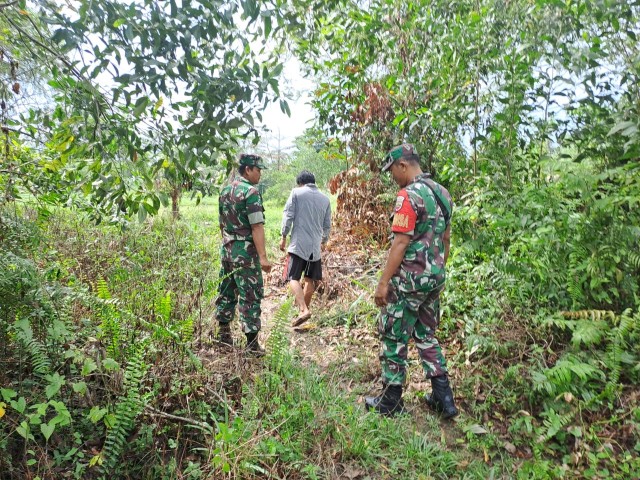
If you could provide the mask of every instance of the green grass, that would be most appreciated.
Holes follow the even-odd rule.
[[[205,240],[210,244],[214,244],[219,241],[218,214],[218,197],[203,197],[198,204],[195,198],[192,199],[190,194],[184,194],[181,200],[180,207],[180,213],[185,223],[194,231],[210,237],[210,240]],[[279,258],[282,254],[279,249],[281,224],[284,205],[276,201],[267,201],[264,203],[265,213],[265,225],[267,254],[272,262]],[[170,211],[166,208],[161,215],[170,215]],[[335,205],[335,199],[332,200]]]
[[[232,472],[234,478],[248,478],[251,473],[256,471],[256,462],[260,470],[281,478],[337,478],[345,465],[365,473],[371,478],[487,478],[489,470],[480,457],[472,458],[463,450],[451,449],[444,442],[438,420],[432,416],[420,427],[410,414],[388,419],[366,411],[353,394],[346,394],[340,387],[340,378],[322,373],[315,366],[302,366],[293,356],[287,356],[280,374],[269,370],[258,376],[246,398],[242,426],[245,431],[251,431],[259,440],[252,449],[231,451],[236,457],[227,456],[225,461],[237,469]],[[465,465],[466,472],[460,472],[460,465]]]

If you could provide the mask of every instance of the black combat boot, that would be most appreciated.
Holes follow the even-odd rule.
[[[365,405],[368,410],[373,410],[382,415],[391,416],[404,412],[404,404],[402,398],[402,386],[398,385],[383,385],[383,392],[378,397],[365,397]]]
[[[247,340],[246,353],[256,357],[261,357],[265,355],[265,351],[260,345],[258,341],[258,332],[245,333]]]
[[[219,343],[231,346],[233,343],[230,324],[228,323],[219,323],[219,327],[218,331],[217,340]]]
[[[448,419],[454,417],[459,413],[454,403],[453,395],[447,375],[443,375],[431,378],[432,388],[432,393],[426,397],[426,402],[429,407],[442,414],[443,418]]]

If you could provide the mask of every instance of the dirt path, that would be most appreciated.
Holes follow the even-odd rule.
[[[380,367],[378,358],[380,346],[375,329],[370,326],[329,326],[316,324],[316,319],[329,308],[320,298],[313,304],[315,316],[305,323],[302,329],[289,328],[290,346],[298,353],[303,363],[316,365],[332,384],[340,385],[340,391],[357,396],[357,402],[362,404],[364,395],[377,393],[380,387]],[[408,378],[404,396],[407,409],[414,419],[418,432],[433,428],[433,415],[425,405],[423,396],[431,390],[430,383],[424,377],[416,349],[410,344]],[[270,275],[262,305],[263,327],[260,340],[265,343],[273,325],[273,319],[277,310],[287,299],[290,294],[287,286],[280,279],[278,271]],[[440,431],[432,432],[450,447],[455,448],[457,440],[462,434],[455,421],[440,421]],[[297,314],[297,309],[293,309],[292,322]]]
[[[329,310],[346,311],[351,303],[363,292],[360,288],[351,286],[351,279],[355,276],[352,270],[333,270],[323,293],[316,295],[312,304],[313,317],[300,329],[289,328],[290,344],[302,363],[316,366],[331,385],[338,385],[340,391],[347,395],[352,395],[357,403],[362,404],[365,395],[376,394],[380,388],[379,341],[376,334],[373,319],[360,320],[354,325],[329,325],[326,320]],[[416,431],[430,432],[438,442],[444,442],[452,449],[458,448],[455,440],[464,435],[456,422],[442,421],[434,431],[434,415],[425,405],[423,395],[431,391],[430,384],[425,379],[414,347],[410,345],[408,377],[403,398],[408,412],[414,420]],[[241,407],[241,380],[255,372],[255,362],[262,361],[245,356],[241,347],[227,348],[213,342],[201,350],[199,354],[208,369],[220,377],[215,383],[223,386],[237,410]],[[286,283],[282,278],[283,262],[278,262],[271,273],[265,276],[265,297],[262,302],[262,329],[260,335],[260,343],[265,346],[272,329],[277,311],[291,294]],[[357,262],[353,255],[345,255],[342,259],[334,257],[332,264],[346,260],[350,269]],[[232,327],[236,340],[243,337],[238,322],[234,322]],[[298,310],[294,307],[290,321],[294,320]],[[358,270],[366,275],[368,271],[363,267]]]

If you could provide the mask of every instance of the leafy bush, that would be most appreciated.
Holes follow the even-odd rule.
[[[72,214],[56,212],[47,232],[48,242],[32,248],[43,228],[29,220],[30,212],[9,218],[6,209],[1,212],[0,261],[0,296],[3,300],[0,310],[0,385],[0,468],[4,478],[23,478],[30,476],[53,478],[62,470],[75,478],[85,478],[100,469],[107,475],[128,472],[135,475],[156,468],[134,460],[136,456],[147,451],[158,438],[142,436],[132,451],[128,437],[137,430],[155,426],[140,419],[163,385],[148,374],[161,356],[187,375],[176,375],[177,388],[194,389],[200,364],[191,351],[192,342],[201,340],[203,311],[216,291],[216,261],[203,268],[210,252],[194,243],[192,231],[161,220],[148,230],[145,226],[132,226],[132,231],[119,232],[113,228],[90,226]],[[202,414],[205,419],[211,410],[208,405]],[[123,454],[134,458],[123,461]]]

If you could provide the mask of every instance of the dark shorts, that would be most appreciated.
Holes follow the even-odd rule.
[[[322,280],[322,267],[321,260],[313,261],[307,261],[296,255],[289,252],[287,275],[287,280],[293,280],[300,281],[303,271],[305,278],[312,280]]]

